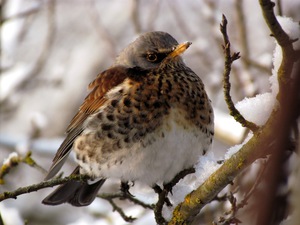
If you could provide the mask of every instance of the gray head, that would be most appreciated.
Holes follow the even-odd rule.
[[[163,32],[155,31],[157,32],[151,32],[145,33],[141,35],[133,42],[126,47],[119,55],[116,59],[114,65],[121,65],[129,68],[132,67],[139,67],[147,69],[157,68],[160,64],[163,60],[164,62],[166,58],[176,58],[181,61],[183,61],[179,55],[188,48],[191,43],[187,42],[180,45],[178,43],[170,34]]]

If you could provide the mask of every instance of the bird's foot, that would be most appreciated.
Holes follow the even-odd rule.
[[[121,186],[120,189],[122,193],[124,196],[125,197],[127,196],[132,197],[136,197],[129,192],[130,186],[128,182],[121,182]],[[133,182],[133,184],[132,187],[134,184]]]
[[[162,188],[158,185],[156,184],[152,187],[156,194],[157,193],[159,195],[159,199],[162,195],[164,198],[164,202],[165,202],[167,206],[172,206],[172,204],[168,197],[167,196],[170,191],[169,190],[165,188],[165,184],[164,187],[164,189],[160,189]]]

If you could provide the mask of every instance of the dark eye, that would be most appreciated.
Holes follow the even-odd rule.
[[[150,62],[156,62],[158,58],[158,56],[156,54],[152,53],[148,53],[146,56],[147,60]]]

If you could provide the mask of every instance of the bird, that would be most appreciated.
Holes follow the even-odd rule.
[[[53,178],[60,170],[67,159],[70,152],[74,151],[77,166],[71,174],[81,174],[89,177],[88,181],[70,181],[61,185],[44,199],[42,203],[48,205],[56,205],[68,203],[74,206],[86,206],[93,202],[106,179],[115,177],[123,182],[140,182],[153,187],[157,183],[167,183],[182,170],[193,167],[201,157],[210,150],[214,134],[214,118],[213,109],[203,83],[199,76],[188,67],[183,60],[182,55],[192,42],[184,42],[180,44],[168,33],[161,31],[153,31],[142,34],[120,52],[111,67],[99,74],[88,86],[89,93],[68,126],[66,132],[67,136],[59,148],[47,175],[46,180]]]

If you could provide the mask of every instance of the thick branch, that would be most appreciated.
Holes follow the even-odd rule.
[[[214,199],[215,196],[225,187],[243,170],[251,164],[257,159],[264,157],[268,154],[272,153],[277,157],[273,157],[275,161],[274,166],[279,164],[275,162],[279,160],[281,155],[275,152],[282,152],[289,137],[291,126],[295,121],[299,113],[299,101],[299,93],[298,89],[300,85],[300,75],[296,72],[294,82],[286,83],[287,88],[279,90],[281,91],[286,90],[280,93],[281,97],[279,100],[281,106],[279,110],[274,109],[269,119],[265,125],[254,132],[254,136],[235,154],[229,159],[198,188],[185,197],[185,200],[177,206],[173,213],[173,217],[169,223],[171,225],[186,224],[190,224],[204,206]],[[277,170],[282,168],[279,166],[271,170],[273,174],[268,176],[275,178],[278,173]],[[282,70],[282,76],[290,77],[291,73],[286,73],[290,70]],[[285,62],[287,59],[284,54],[282,65],[286,67],[285,63],[293,65],[291,62]],[[264,207],[265,211],[270,209],[271,202],[269,202],[268,206]],[[270,198],[270,199],[274,198],[275,191],[273,189]],[[264,219],[270,219],[270,210]],[[269,224],[267,220],[263,222],[257,224]],[[292,56],[288,58],[290,61]],[[226,41],[226,36],[224,38]]]
[[[283,58],[280,67],[278,71],[279,89],[279,94],[278,98],[280,98],[280,94],[286,91],[287,87],[287,83],[290,82],[290,74],[291,74],[294,62],[299,59],[299,54],[296,54],[292,44],[296,40],[291,40],[287,34],[284,31],[278,22],[273,11],[274,5],[276,4],[269,0],[259,0],[265,21],[269,28],[273,36],[281,47],[282,51]]]
[[[205,205],[212,201],[216,195],[234,179],[239,173],[253,162],[258,158],[262,156],[262,152],[258,151],[260,145],[264,144],[264,141],[269,134],[261,134],[261,132],[257,132],[252,139],[243,146],[239,152],[238,152],[229,159],[214,173],[199,187],[188,195],[185,198],[184,202],[183,202],[177,206],[173,213],[173,217],[169,224],[170,225],[185,224],[189,224]]]

